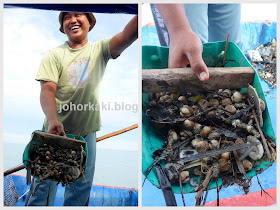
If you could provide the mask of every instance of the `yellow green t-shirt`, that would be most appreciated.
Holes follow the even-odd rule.
[[[85,135],[100,130],[101,124],[99,105],[99,89],[104,73],[107,62],[111,57],[109,44],[111,39],[110,38],[95,42],[88,41],[86,45],[79,49],[71,49],[67,43],[64,44],[47,52],[47,53],[42,60],[36,78],[36,80],[50,81],[56,83],[57,87],[55,98],[57,107],[57,118],[64,126],[65,132],[78,135]],[[46,117],[44,123],[45,128],[48,128],[48,122]]]

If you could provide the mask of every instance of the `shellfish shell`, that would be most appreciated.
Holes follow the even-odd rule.
[[[178,98],[178,102],[179,101],[185,104],[187,103],[187,98],[184,96],[179,96]]]
[[[203,153],[207,151],[209,147],[209,145],[207,141],[201,140],[203,141],[198,142],[196,148],[196,149],[199,153]]]
[[[193,186],[193,187],[198,186],[198,180],[194,178],[191,178],[190,181],[190,185]]]
[[[211,140],[209,146],[209,148],[212,150],[220,148],[219,147],[219,142],[218,141],[214,139],[215,140]]]
[[[221,158],[226,159],[224,160],[229,160],[230,156],[230,152],[226,152],[221,154]]]
[[[232,102],[230,98],[224,98],[223,100],[222,98],[221,104],[224,106],[231,104]]]
[[[191,145],[195,148],[197,147],[199,142],[203,140],[199,139],[194,139],[191,141]]]
[[[230,162],[227,160],[223,158],[222,158],[220,159],[219,160],[219,167],[220,171],[228,171],[230,168]]]
[[[197,102],[197,105],[203,109],[204,110],[209,106],[209,102],[207,100],[203,99],[199,99]]]
[[[174,141],[178,140],[178,136],[176,132],[175,131],[171,129],[170,131],[169,129],[168,135],[168,139],[172,141]]]
[[[236,110],[235,106],[228,104],[230,105],[226,105],[225,110],[227,111],[226,114],[231,115],[235,114],[237,110]]]
[[[223,90],[221,94],[228,97],[231,96],[232,92],[230,89],[226,89],[224,90]]]
[[[251,162],[249,160],[245,159],[244,159],[242,163],[245,170],[247,171],[251,171],[253,166]]]
[[[238,103],[242,101],[242,96],[240,92],[239,91],[235,91],[232,96],[231,99],[232,101]]]
[[[201,131],[200,133],[203,138],[206,138],[213,129],[211,126],[204,126]]]
[[[211,106],[218,107],[219,105],[219,101],[216,99],[210,99],[209,102],[210,107]]]
[[[193,133],[196,134],[200,134],[200,133],[202,129],[202,125],[198,123],[195,123],[193,129]]]
[[[195,166],[193,173],[195,174],[193,175],[199,176],[201,173],[201,166],[197,166],[196,168]]]
[[[221,134],[217,132],[212,132],[208,135],[208,139],[210,140],[219,139],[221,136]]]
[[[182,171],[180,174],[180,178],[182,182],[182,183],[186,183],[190,180],[189,175],[190,175],[188,171]]]
[[[184,106],[180,108],[180,115],[183,117],[190,117],[192,115],[192,111],[190,107],[186,105],[184,105]]]
[[[188,129],[193,129],[195,124],[194,122],[187,119],[187,120],[184,121],[184,126]]]

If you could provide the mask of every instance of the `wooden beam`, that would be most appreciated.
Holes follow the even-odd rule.
[[[56,147],[59,146],[59,147],[71,149],[75,148],[80,149],[80,145],[84,145],[82,146],[85,147],[85,142],[77,139],[74,139],[57,135],[43,132],[39,131],[35,131],[33,132],[34,134],[32,140],[33,144],[30,145],[30,147],[36,146],[38,141],[44,143],[49,144]],[[32,151],[32,148],[31,149]]]
[[[7,170],[5,171],[4,172],[4,176],[6,176],[10,174],[14,173],[25,168],[23,164],[20,165],[15,167]]]
[[[216,90],[226,88],[232,89],[237,88],[248,87],[248,83],[251,84],[253,83],[254,77],[255,72],[253,68],[249,67],[225,67],[221,68],[208,68],[210,77],[208,81],[204,82],[201,82],[193,71],[189,68],[162,69],[142,69],[142,92],[145,93],[168,92],[199,92],[209,90]]]
[[[121,134],[134,129],[138,127],[138,124],[133,125],[131,126],[118,131],[107,134],[103,136],[97,138],[96,141],[97,142],[101,141],[108,138]]]

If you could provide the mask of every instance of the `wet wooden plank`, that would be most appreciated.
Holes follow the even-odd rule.
[[[237,88],[248,87],[248,83],[251,84],[253,83],[255,72],[253,68],[249,67],[224,67],[220,68],[208,68],[210,77],[208,81],[202,82],[198,79],[195,73],[189,68],[160,69],[152,69],[142,70],[142,92],[145,93],[168,92],[197,92],[207,90],[215,90],[223,88],[227,88],[232,89]]]
[[[52,134],[47,133],[38,131],[34,131],[34,135],[32,139],[32,141],[36,142],[40,142],[52,145],[53,146],[59,146],[64,148],[73,149],[80,149],[80,145],[84,145],[82,146],[85,147],[85,142],[80,140],[70,138]]]

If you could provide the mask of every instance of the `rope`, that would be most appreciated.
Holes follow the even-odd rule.
[[[29,188],[25,193],[21,195],[18,199],[19,200],[24,196],[31,190]]]

